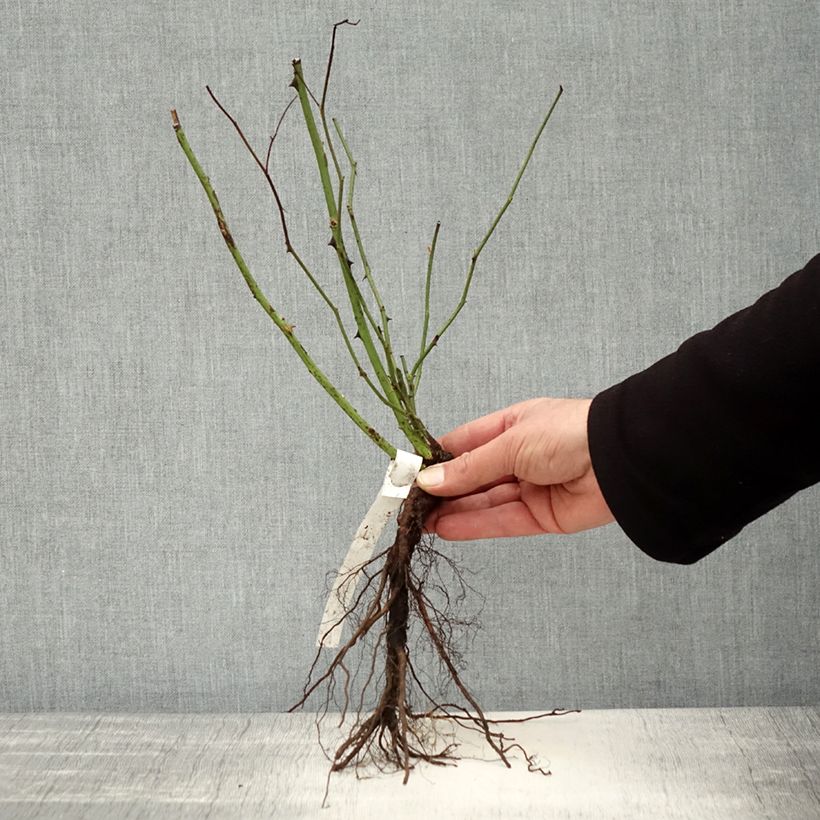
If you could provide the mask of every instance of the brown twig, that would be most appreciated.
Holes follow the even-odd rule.
[[[298,95],[294,95],[288,103],[280,116],[273,133],[270,138],[263,171],[268,175],[269,165],[272,147],[286,114],[295,101],[298,99]]]
[[[346,19],[336,23],[333,26],[331,41],[331,45],[328,58],[327,63],[320,109],[324,109],[328,88],[335,47],[336,34],[337,28],[343,25],[357,26],[360,22],[360,20],[353,22],[346,18]]]

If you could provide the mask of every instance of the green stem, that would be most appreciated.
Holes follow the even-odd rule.
[[[178,141],[183,151],[205,191],[216,218],[222,236],[233,258],[253,296],[284,335],[310,373],[359,428],[391,458],[396,456],[396,448],[372,427],[330,381],[306,351],[294,333],[294,325],[290,324],[272,307],[252,275],[233,238],[224,216],[216,194],[208,178],[194,153],[180,124],[176,111],[172,110],[172,120]]]
[[[387,372],[375,347],[364,313],[364,301],[351,270],[351,261],[347,255],[340,227],[340,216],[330,177],[327,159],[319,132],[317,128],[303,74],[300,60],[296,58],[293,62],[294,75],[291,85],[299,95],[301,107],[316,159],[329,217],[332,235],[331,244],[337,255],[353,312],[358,334],[366,350],[375,374],[386,397],[399,406],[400,401],[396,388]],[[430,448],[406,414],[394,410],[394,414],[400,427],[420,455],[429,458]]]
[[[287,245],[289,251],[333,314],[347,350],[353,361],[359,375],[380,401],[388,406],[395,412],[404,412],[403,408],[393,402],[385,396],[373,382],[359,360],[346,329],[339,310],[335,303],[328,297],[326,292],[300,257],[290,244]]]
[[[332,312],[347,349],[360,375],[380,401],[393,408],[402,409],[388,400],[373,383],[359,361],[343,323],[338,308],[327,295],[311,271],[291,243],[284,210],[276,187],[268,170],[270,150],[284,115],[280,119],[269,146],[269,151],[264,164],[250,144],[238,122],[227,110],[208,86],[206,86],[207,91],[218,107],[234,127],[243,143],[264,175],[274,198],[279,214],[287,252],[293,257]],[[341,201],[344,180],[342,176],[339,196]],[[291,102],[298,98],[298,94],[292,98]]]
[[[410,372],[404,355],[400,355],[400,360],[404,379],[404,383],[408,386],[408,392],[407,396],[410,409],[415,417],[417,415],[415,400],[415,389],[412,385],[410,377]]]
[[[542,133],[563,91],[562,85],[559,89],[530,146],[526,156],[520,168],[507,198],[482,240],[473,252],[467,273],[466,280],[461,297],[455,309],[421,353],[413,367],[411,374],[415,380],[424,360],[450,326],[465,304],[478,257],[510,204],[521,179]]]
[[[389,321],[381,294],[378,288],[369,263],[360,234],[352,203],[357,171],[357,164],[337,120],[333,118],[333,123],[350,165],[351,169],[347,200],[347,210],[366,278],[377,306],[381,320],[379,337],[383,347],[392,382],[395,386],[399,398],[406,410],[407,417],[415,432],[427,442],[434,440],[417,414],[414,396],[415,386],[409,377],[409,373],[404,356],[400,356],[402,370],[396,366],[389,330]]]
[[[437,221],[429,251],[425,282],[424,307],[424,315],[422,335],[420,347],[419,358],[423,361],[424,353],[427,343],[427,338],[429,326],[430,308],[430,291],[433,262],[435,252],[441,223]],[[414,377],[408,377],[413,393],[417,391],[422,374],[422,368],[420,364]]]
[[[348,190],[346,208],[364,271],[365,276],[376,303],[380,318],[380,332],[379,336],[384,350],[391,380],[396,384],[397,378],[397,371],[390,338],[389,327],[389,319],[379,290],[377,286],[365,251],[352,204],[357,170],[357,165],[336,119],[333,117],[333,123],[351,167],[350,184]]]

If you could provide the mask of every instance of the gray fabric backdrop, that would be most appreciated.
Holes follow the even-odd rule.
[[[0,283],[0,708],[7,710],[282,710],[294,702],[312,654],[326,573],[337,566],[384,473],[385,459],[322,393],[251,298],[223,244],[204,195],[175,141],[168,109],[176,107],[256,276],[320,362],[378,426],[399,441],[384,411],[361,389],[319,300],[285,252],[264,181],[203,88],[209,82],[261,147],[289,95],[290,59],[299,54],[314,88],[320,86],[332,22],[349,15],[363,22],[341,32],[330,99],[359,161],[358,216],[394,317],[394,334],[406,351],[417,345],[425,252],[436,218],[443,221],[434,296],[438,320],[455,304],[471,249],[502,202],[536,127],[560,82],[566,90],[515,201],[482,258],[468,307],[429,362],[420,408],[436,433],[524,397],[590,395],[646,365],[782,280],[818,251],[818,4],[811,2],[478,2],[401,4],[321,2],[11,2],[3,0],[0,30],[1,116]],[[640,553],[614,525],[578,536],[443,545],[475,572],[483,627],[467,653],[467,678],[486,708],[587,707],[817,703],[819,694],[820,488],[798,495],[696,566],[661,565]],[[289,211],[294,241],[326,280],[336,280],[318,183],[300,118],[287,118],[271,162]]]

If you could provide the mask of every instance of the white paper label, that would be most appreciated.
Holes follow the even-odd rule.
[[[315,645],[333,648],[339,645],[343,624],[343,618],[353,601],[356,587],[362,567],[371,559],[377,542],[388,521],[400,507],[402,502],[408,495],[422,465],[422,457],[402,450],[397,450],[396,457],[390,462],[380,491],[360,525],[338,572],[327,602]]]

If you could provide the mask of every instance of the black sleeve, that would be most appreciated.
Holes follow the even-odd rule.
[[[685,341],[677,350],[646,369],[599,393],[591,404],[588,420],[590,454],[601,491],[620,527],[639,548],[656,560],[684,564],[694,563],[737,534],[746,525],[802,489],[820,481],[820,255],[748,307]]]

